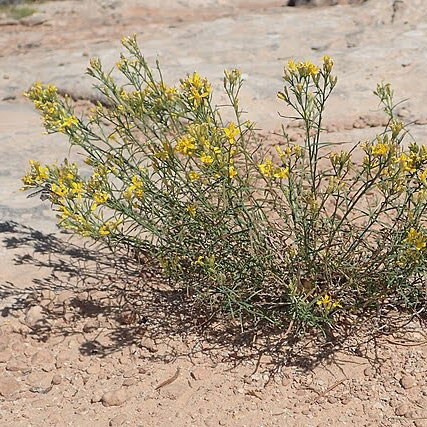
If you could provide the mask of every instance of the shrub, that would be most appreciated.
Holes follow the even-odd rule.
[[[98,81],[96,87],[107,101],[97,104],[88,117],[77,117],[69,97],[60,98],[55,87],[36,83],[26,94],[41,112],[46,130],[50,133],[61,132],[68,136],[70,144],[86,155],[84,161],[92,170],[91,176],[84,178],[75,164],[66,160],[60,165],[44,165],[32,160],[29,172],[23,177],[24,189],[41,189],[57,212],[60,226],[87,237],[108,242],[114,252],[124,247],[150,254],[177,286],[183,286],[206,309],[224,312],[244,322],[267,321],[277,325],[294,324],[324,328],[340,315],[344,316],[388,304],[401,308],[419,308],[425,306],[427,173],[427,147],[412,142],[407,149],[403,143],[408,129],[394,117],[393,91],[388,84],[378,85],[376,93],[389,119],[386,129],[370,142],[356,144],[350,151],[334,151],[334,145],[321,142],[323,117],[326,103],[337,82],[331,57],[324,57],[321,65],[289,62],[284,71],[284,88],[277,95],[306,129],[303,145],[292,144],[284,131],[282,143],[270,154],[259,144],[253,123],[243,119],[238,98],[243,78],[238,70],[225,71],[223,85],[230,104],[219,108],[213,104],[210,82],[194,73],[181,80],[179,87],[167,86],[158,63],[152,69],[140,51],[135,38],[129,37],[121,41],[127,52],[116,65],[128,82],[122,86],[93,58],[87,72]],[[358,163],[353,160],[355,150],[364,150],[364,161]],[[232,111],[232,122],[222,117]]]
[[[0,1],[0,13],[3,13],[2,12],[6,14],[10,17],[17,20],[28,17],[34,14],[37,10],[31,7],[25,6],[20,7],[18,6],[7,6],[8,3],[2,4]]]

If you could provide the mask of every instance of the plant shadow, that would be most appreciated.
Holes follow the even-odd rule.
[[[10,282],[0,283],[0,315],[4,318],[21,318],[24,324],[30,310],[39,310],[40,320],[29,325],[26,333],[40,341],[76,335],[80,338],[80,354],[88,356],[103,357],[131,346],[146,347],[150,359],[169,361],[184,357],[191,359],[199,355],[207,356],[217,363],[228,363],[231,369],[242,363],[251,362],[257,371],[260,365],[273,376],[289,366],[304,371],[311,371],[320,365],[334,362],[335,354],[342,353],[363,357],[374,366],[380,366],[382,362],[375,350],[382,338],[400,331],[413,324],[412,318],[379,313],[349,324],[339,321],[340,327],[325,337],[314,331],[302,335],[290,327],[287,331],[264,324],[242,329],[241,323],[218,317],[215,312],[208,312],[181,288],[177,287],[163,278],[161,272],[148,257],[128,252],[114,253],[98,244],[73,239],[68,235],[61,236],[43,233],[13,221],[0,223],[0,237],[6,251],[14,251],[13,268],[19,276],[21,266],[32,266],[46,272],[43,277],[32,278],[32,288],[19,288]],[[103,331],[103,340],[98,332]],[[184,343],[176,347],[176,342]]]

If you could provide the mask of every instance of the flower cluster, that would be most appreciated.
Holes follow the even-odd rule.
[[[317,305],[328,312],[336,308],[341,307],[339,301],[333,300],[331,298],[328,294],[326,294],[317,301]]]
[[[295,63],[295,62],[291,60],[288,63],[288,65],[287,69],[291,75],[302,77],[306,77],[310,76],[312,77],[316,76],[319,72],[319,68],[311,62],[310,61]]]
[[[427,165],[427,147],[413,143],[410,145],[409,150],[405,150],[403,146],[395,139],[398,134],[396,130],[404,128],[399,122],[393,121],[391,138],[386,134],[382,136],[378,136],[375,142],[368,144],[364,144],[363,148],[366,154],[363,161],[365,172],[370,177],[378,175],[378,187],[387,194],[400,194],[404,192],[413,192],[413,184],[423,184],[426,178],[425,169]]]
[[[24,95],[33,101],[36,108],[41,111],[44,124],[47,130],[54,132],[56,131],[64,133],[71,131],[76,128],[79,122],[76,116],[73,114],[58,101],[57,87],[49,85],[44,87],[40,82],[36,82]]]
[[[416,230],[415,228],[411,227],[404,241],[412,248],[414,248],[418,251],[424,250],[426,248],[427,244],[427,236],[426,234]]]
[[[132,184],[127,188],[123,194],[123,197],[128,200],[135,198],[139,200],[142,200],[144,193],[144,186],[142,178],[138,175],[133,175],[131,179]]]
[[[194,72],[193,75],[188,75],[186,79],[181,80],[181,87],[190,102],[193,103],[194,107],[200,107],[211,94],[211,86],[207,78],[201,78],[198,73]]]
[[[49,177],[49,171],[48,167],[42,167],[39,161],[30,160],[30,170],[27,174],[22,177],[22,181],[24,185],[23,190],[27,188],[31,188],[33,186],[37,186],[41,185],[47,181]]]
[[[190,180],[195,181],[199,179],[202,173],[215,178],[222,176],[227,176],[232,179],[238,174],[234,164],[234,158],[238,153],[238,149],[235,144],[241,132],[234,122],[230,122],[226,127],[220,128],[206,122],[199,124],[192,124],[187,128],[187,132],[177,140],[175,147],[175,151],[185,156],[191,156],[199,168],[199,172],[193,171],[189,173]]]
[[[323,64],[321,68],[309,61],[303,62],[295,62],[291,59],[284,68],[284,74],[283,79],[287,82],[291,84],[291,89],[296,93],[297,91],[300,95],[304,88],[312,81],[317,87],[322,76],[327,82],[331,84],[332,88],[337,84],[337,78],[331,75],[334,64],[333,60],[329,56],[325,56],[322,58]],[[284,92],[279,92],[278,94],[279,98],[285,100],[287,103],[290,99],[286,86]]]
[[[261,173],[264,177],[268,178],[272,177],[278,179],[285,179],[288,177],[289,173],[289,168],[275,167],[273,163],[270,159],[265,159],[264,162],[259,165],[259,169]]]

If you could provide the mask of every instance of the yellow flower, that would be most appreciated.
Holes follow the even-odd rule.
[[[372,154],[375,156],[385,156],[388,154],[389,150],[389,145],[381,143],[378,143],[372,147]]]
[[[288,64],[288,68],[291,73],[296,73],[298,70],[297,64],[292,60],[289,60]]]
[[[200,158],[201,162],[204,164],[208,165],[212,164],[214,160],[213,157],[205,153],[203,153]]]
[[[21,178],[24,185],[41,184],[47,181],[49,177],[49,169],[46,167],[42,167],[40,163],[36,161],[30,160],[29,162],[31,167],[31,171]]]
[[[105,224],[101,226],[99,230],[99,234],[102,236],[105,236],[110,234],[111,232],[107,225]]]
[[[211,88],[210,84],[206,78],[202,79],[198,73],[194,72],[192,76],[188,75],[186,80],[181,80],[181,86],[184,91],[188,94],[189,98],[193,100],[194,107],[197,107],[202,104],[203,100],[208,97],[211,92]]]
[[[294,144],[293,149],[294,152],[297,157],[301,156],[303,152],[303,148],[299,145],[298,144]]]
[[[317,304],[322,307],[329,311],[330,310],[337,307],[341,307],[341,306],[338,301],[333,301],[329,295],[327,294],[325,294],[322,298],[317,301]]]
[[[194,101],[194,105],[197,106],[199,106],[204,98],[208,97],[210,92],[210,87],[209,90],[205,90],[205,91],[201,93],[197,90],[196,89],[192,89],[191,94],[192,92],[192,97]]]
[[[71,213],[67,207],[63,205],[60,205],[59,207],[62,213],[61,215],[62,219],[65,219],[71,216]]]
[[[300,62],[296,65],[293,61],[289,61],[288,66],[289,71],[294,75],[297,71],[301,77],[307,77],[311,76],[313,77],[317,75],[319,71],[319,68],[309,61],[304,62]]]
[[[30,175],[32,174],[27,174],[21,178],[21,180],[25,186],[29,186],[35,183],[34,178]],[[22,186],[22,190],[24,190],[27,188],[23,187]]]
[[[63,183],[59,183],[59,185],[58,185],[55,183],[54,182],[51,186],[51,191],[58,196],[62,198],[67,196],[69,191],[69,190]]]
[[[94,203],[92,203],[91,210],[93,211],[100,205],[104,204],[108,201],[109,197],[109,194],[105,192],[101,192],[99,193],[95,193],[93,197],[94,201]]]
[[[334,152],[330,154],[329,158],[331,163],[334,168],[342,168],[345,166],[349,166],[351,163],[351,154],[347,152],[343,151],[339,152]],[[365,163],[369,162],[369,158],[367,156],[365,162]]]
[[[143,183],[143,182],[140,176],[136,175],[133,175],[131,179],[132,183],[135,187],[142,187]]]
[[[75,195],[77,195],[78,198],[81,199],[83,191],[83,182],[72,182],[71,187],[71,193]]]
[[[233,167],[235,166],[229,166],[228,171],[229,178],[233,179],[237,174],[237,170]]]
[[[178,92],[177,93],[177,89],[174,87],[166,87],[164,88],[164,92],[166,96],[166,97],[169,101],[173,101],[176,97]]]
[[[327,294],[325,294],[321,299],[317,301],[317,304],[320,305],[326,305],[330,303],[331,301],[331,299],[329,295]]]
[[[76,116],[75,115],[71,115],[71,116],[65,118],[61,121],[59,122],[59,126],[58,131],[60,132],[64,132],[66,129],[75,127],[78,123],[78,120]]]
[[[187,206],[187,210],[192,217],[195,217],[196,211],[196,206],[194,204],[190,204]]]
[[[415,247],[416,250],[419,251],[423,249],[427,246],[427,237],[421,232],[416,231],[415,228],[411,227],[405,240],[404,241]]]
[[[419,178],[426,186],[427,184],[427,169],[423,170],[425,171],[419,173]]]
[[[309,75],[313,76],[317,75],[319,71],[318,67],[313,64],[309,62],[307,62],[306,61],[305,66],[307,69]]]
[[[204,265],[203,260],[203,256],[199,256],[197,260],[193,263],[198,266],[198,265],[202,266]]]
[[[195,139],[192,137],[183,136],[185,137],[180,138],[177,143],[175,149],[177,151],[181,153],[186,155],[190,155],[192,154],[194,149],[195,149]]]
[[[390,127],[392,134],[392,139],[395,139],[399,134],[403,128],[403,126],[402,122],[395,120],[393,120],[390,126]]]
[[[223,128],[223,130],[225,135],[228,139],[230,143],[230,144],[234,144],[235,140],[235,138],[239,135],[240,131],[239,130],[233,122],[230,122],[228,126],[229,127]]]
[[[285,156],[285,154],[279,145],[275,146],[275,149],[278,155],[281,157]]]
[[[99,234],[102,236],[106,236],[112,234],[113,231],[119,226],[122,221],[112,221],[112,220],[104,223],[99,229]]]
[[[129,186],[122,194],[125,199],[129,201],[134,197],[141,200],[144,194],[144,190],[143,181],[140,176],[136,175],[133,175],[131,179],[132,185]]]
[[[121,71],[125,69],[126,61],[123,57],[121,60],[116,62],[116,67]]]
[[[98,193],[94,194],[94,201],[99,204],[103,204],[106,203],[109,198],[109,194],[105,192],[100,192],[102,193]]]
[[[330,73],[333,67],[334,63],[330,56],[326,55],[322,58],[323,62],[323,69],[326,71],[324,72]]]
[[[36,163],[35,164],[36,176],[34,177],[36,181],[43,182],[47,180],[49,176],[49,171],[47,167],[42,167],[38,162]]]
[[[312,211],[316,211],[318,208],[319,207],[318,204],[317,200],[315,198],[311,198],[313,199],[310,199],[309,204],[310,208]]]
[[[274,172],[273,176],[278,179],[286,179],[289,175],[289,168],[276,168]]]
[[[201,176],[197,173],[193,171],[191,171],[188,175],[188,176],[192,182],[197,181],[200,177]]]
[[[332,193],[337,191],[343,188],[345,184],[346,183],[342,182],[340,178],[336,176],[330,176],[329,178],[329,182],[327,190],[328,193]]]
[[[125,36],[121,38],[121,44],[125,46],[126,47],[132,46],[136,41],[136,34],[132,34],[134,35]],[[95,59],[97,59],[96,57]]]
[[[398,160],[400,164],[401,169],[406,172],[412,173],[416,172],[416,168],[414,166],[414,162],[413,158],[406,155],[403,152]]]
[[[195,73],[194,71],[193,76],[188,75],[186,81],[182,82],[182,85],[184,89],[186,86],[186,84],[188,84],[198,89],[202,88],[203,87],[203,83],[201,78],[199,74],[196,71]]]
[[[167,160],[169,156],[169,155],[168,151],[164,150],[160,151],[155,153],[155,157],[161,160]]]
[[[227,70],[224,70],[225,77],[231,84],[235,84],[241,77],[241,73],[239,69],[233,69],[231,72]]]
[[[259,165],[260,172],[266,177],[270,177],[272,175],[273,171],[273,164],[271,160],[267,159],[263,163]]]

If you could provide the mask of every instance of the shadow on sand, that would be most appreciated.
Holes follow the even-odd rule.
[[[51,234],[45,234],[14,221],[0,223],[0,236],[6,251],[13,251],[16,274],[20,274],[19,266],[30,265],[48,272],[43,278],[33,279],[32,288],[19,289],[11,283],[0,283],[1,317],[25,319],[25,312],[32,306],[42,307],[42,319],[27,330],[33,338],[43,341],[56,337],[76,335],[87,337],[82,332],[82,324],[99,319],[104,319],[103,330],[108,337],[108,343],[97,338],[83,339],[79,351],[84,355],[102,357],[132,345],[139,346],[148,339],[163,350],[152,349],[149,358],[169,360],[180,357],[192,358],[196,353],[202,353],[219,363],[224,362],[234,366],[247,360],[254,361],[255,371],[267,355],[268,365],[263,367],[275,375],[285,366],[293,366],[303,370],[312,370],[320,364],[333,362],[336,353],[345,353],[364,357],[376,367],[383,363],[376,355],[375,348],[382,337],[404,330],[404,325],[412,323],[408,317],[397,316],[373,317],[346,328],[342,325],[334,334],[326,338],[315,332],[307,333],[302,337],[295,334],[293,330],[285,331],[259,324],[256,329],[243,330],[237,322],[217,318],[214,313],[207,312],[189,297],[184,290],[175,288],[163,278],[152,262],[137,259],[129,253],[113,256],[109,250],[98,245],[73,240],[65,233],[64,238]],[[178,347],[171,345],[175,340],[186,344]]]

